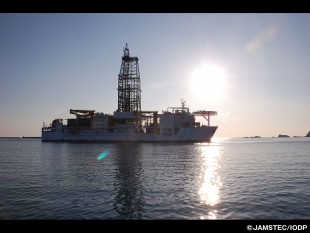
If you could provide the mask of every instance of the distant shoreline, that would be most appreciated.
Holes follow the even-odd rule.
[[[5,139],[17,139],[30,138],[42,138],[40,137],[26,137],[22,136],[24,137],[0,137],[0,138]]]

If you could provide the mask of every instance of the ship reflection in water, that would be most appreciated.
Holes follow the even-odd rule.
[[[209,210],[208,215],[199,217],[202,219],[217,219],[217,211],[216,206],[219,202],[220,198],[220,189],[222,185],[221,178],[219,174],[221,154],[221,149],[219,145],[204,145],[199,148],[200,153],[201,157],[201,167],[200,174],[199,178],[201,179],[201,184],[200,188],[198,192],[200,197],[201,202],[207,206]]]
[[[117,155],[115,159],[116,167],[116,172],[114,184],[117,194],[115,198],[115,202],[113,206],[118,214],[118,218],[123,219],[139,219],[142,217],[143,211],[142,207],[144,203],[143,198],[142,178],[143,174],[143,170],[141,156],[141,144],[129,144],[126,143],[117,145],[118,151]]]

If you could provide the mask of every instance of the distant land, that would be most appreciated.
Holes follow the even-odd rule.
[[[292,136],[296,138],[303,137],[310,137],[310,131],[309,131],[306,136]],[[289,135],[279,134],[278,137],[291,137]]]
[[[42,138],[40,137],[28,137],[22,136],[24,137],[0,137],[0,138],[9,139],[17,139],[30,138]]]
[[[295,136],[297,135],[293,136],[291,136],[295,138],[310,137],[310,131],[309,131],[306,136]],[[262,138],[262,136],[245,136],[242,138]],[[281,134],[280,134],[276,137],[280,138],[285,137],[290,137],[289,135]],[[273,138],[275,138],[275,136],[270,137]]]

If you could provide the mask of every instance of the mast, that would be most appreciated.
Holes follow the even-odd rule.
[[[118,82],[118,112],[132,112],[136,111],[141,112],[141,97],[140,76],[138,60],[138,57],[130,57],[130,55],[127,43],[126,42],[126,46],[124,50],[124,55],[122,58],[122,62],[119,75]]]

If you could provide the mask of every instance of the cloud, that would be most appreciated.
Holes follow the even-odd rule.
[[[276,34],[276,30],[274,27],[270,27],[263,31],[254,38],[247,44],[246,49],[248,52],[252,52],[259,48],[260,47],[265,43],[273,38]]]

